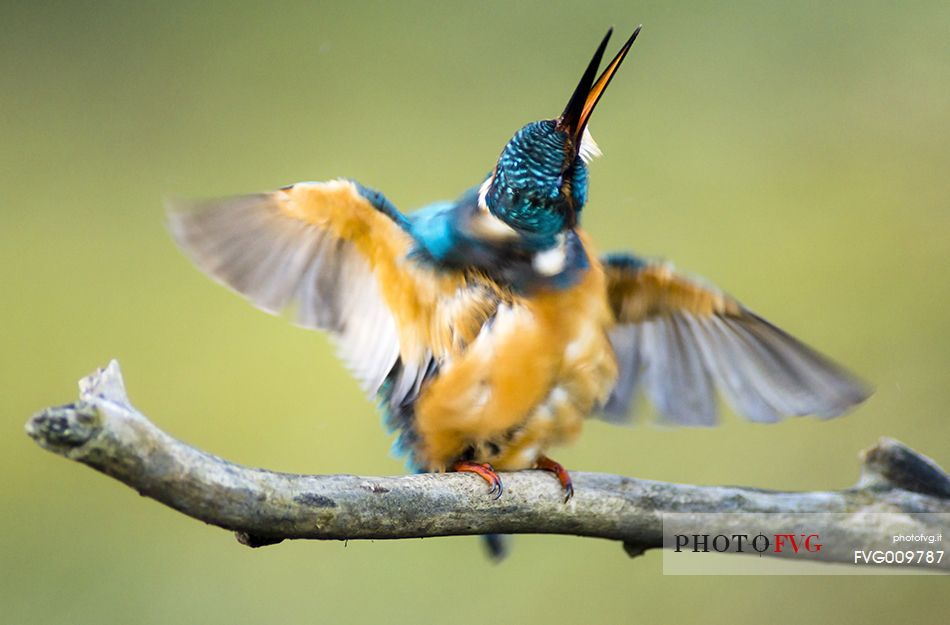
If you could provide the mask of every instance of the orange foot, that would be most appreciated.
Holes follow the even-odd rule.
[[[542,455],[537,459],[536,468],[542,470],[554,473],[557,477],[565,493],[565,503],[571,499],[574,493],[572,481],[568,471],[562,465],[546,456]]]
[[[490,486],[489,494],[495,494],[494,499],[498,499],[502,495],[503,489],[503,484],[491,464],[486,463],[482,464],[469,461],[459,461],[453,466],[451,470],[457,472],[467,472],[476,474],[486,481]]]

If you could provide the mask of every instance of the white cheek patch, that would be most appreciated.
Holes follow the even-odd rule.
[[[585,127],[582,137],[579,151],[579,155],[585,163],[589,163],[592,160],[603,155],[601,150],[591,134],[588,128]]]
[[[487,194],[494,179],[494,174],[485,180],[479,189],[477,203],[480,210],[484,212],[489,212],[486,200]]]
[[[489,177],[481,186],[478,193],[478,210],[471,219],[470,226],[474,233],[488,239],[495,240],[504,240],[518,238],[518,233],[510,226],[491,212],[486,203],[486,197],[494,177]]]
[[[557,242],[555,246],[549,249],[536,253],[532,260],[532,267],[538,273],[544,276],[553,276],[563,271],[566,263],[567,255],[566,237],[563,232],[557,235]]]
[[[510,226],[502,220],[496,217],[489,211],[479,211],[472,219],[470,224],[473,232],[487,239],[494,240],[503,240],[514,239],[519,237],[518,233]]]

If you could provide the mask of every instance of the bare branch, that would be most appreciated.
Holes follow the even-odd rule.
[[[498,501],[487,496],[483,481],[467,474],[434,474],[391,477],[363,477],[348,475],[295,475],[239,466],[185,444],[161,431],[129,403],[117,361],[80,381],[80,400],[74,404],[42,410],[26,424],[27,433],[43,448],[92,467],[193,518],[237,532],[240,542],[255,547],[288,539],[389,539],[454,535],[532,533],[572,534],[621,541],[630,556],[663,546],[662,521],[663,513],[718,513],[781,514],[792,521],[814,513],[845,513],[850,521],[837,528],[845,545],[899,533],[950,533],[945,521],[950,510],[950,478],[935,463],[895,441],[886,438],[864,453],[862,477],[854,488],[828,492],[781,492],[739,487],[712,487],[665,483],[605,474],[574,472],[575,496],[565,505],[559,484],[547,473],[532,471],[504,474],[506,493]],[[938,513],[903,515],[904,523],[885,527],[868,520],[880,512]],[[850,553],[827,552],[828,561],[850,561]]]

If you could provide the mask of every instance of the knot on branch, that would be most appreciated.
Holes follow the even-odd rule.
[[[931,459],[915,451],[896,440],[884,437],[874,446],[862,452],[863,469],[860,486],[883,486],[896,487],[904,490],[946,499],[950,499],[950,477]]]
[[[253,548],[257,548],[277,544],[283,542],[284,539],[279,537],[270,537],[253,534],[243,531],[235,531],[235,537],[240,544]]]
[[[80,447],[88,442],[98,433],[100,426],[98,411],[95,405],[84,401],[73,404],[48,408],[34,415],[26,424],[26,430],[29,436],[45,449],[63,454],[74,448]]]
[[[76,403],[44,409],[30,418],[25,427],[28,435],[42,447],[48,450],[65,455],[70,451],[81,447],[96,437],[101,430],[102,422],[99,407],[103,402],[125,405],[129,404],[118,362],[114,359],[105,367],[97,370],[79,381],[80,399]]]

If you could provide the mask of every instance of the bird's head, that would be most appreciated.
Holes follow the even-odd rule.
[[[543,242],[552,240],[558,233],[577,224],[580,211],[586,202],[588,183],[587,162],[600,153],[587,128],[588,119],[640,31],[639,26],[599,77],[597,71],[612,31],[608,32],[595,53],[562,114],[558,118],[533,122],[518,130],[504,148],[494,170],[482,186],[479,197],[481,206],[523,237]]]

